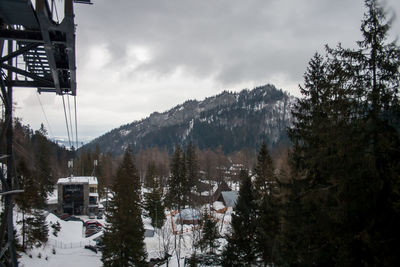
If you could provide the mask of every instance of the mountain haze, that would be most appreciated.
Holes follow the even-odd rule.
[[[221,147],[226,154],[246,147],[251,148],[258,148],[263,139],[271,149],[281,143],[288,144],[286,129],[292,122],[290,111],[295,98],[282,91],[277,89],[272,85],[266,85],[250,90],[246,89],[239,92],[229,92],[225,91],[218,95],[206,98],[202,101],[189,100],[163,113],[155,112],[145,119],[121,126],[97,138],[82,148],[85,149],[93,149],[98,145],[102,152],[110,152],[115,155],[120,155],[129,145],[134,151],[148,147],[165,147],[171,152],[177,144],[186,145],[190,140],[201,149]]]

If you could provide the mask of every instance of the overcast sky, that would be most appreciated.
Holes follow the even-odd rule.
[[[361,39],[360,24],[364,11],[363,0],[167,0],[92,0],[93,5],[75,5],[75,21],[77,25],[77,94],[78,138],[93,139],[121,125],[145,118],[155,111],[163,112],[189,99],[201,100],[226,90],[236,91],[270,83],[299,97],[298,83],[302,83],[302,76],[312,55],[317,51],[323,53],[324,44],[334,46],[340,41],[344,47],[354,47],[356,41]],[[49,130],[50,137],[63,137],[67,136],[61,96],[42,94],[39,98],[48,120],[48,124],[39,103],[35,89],[15,88],[16,115],[23,118],[23,122],[37,129],[42,121]],[[400,0],[385,0],[389,15],[400,14]],[[395,19],[391,33],[392,39],[400,36],[400,19]],[[70,98],[71,108],[74,101]]]

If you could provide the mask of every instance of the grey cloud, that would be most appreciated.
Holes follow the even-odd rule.
[[[121,116],[135,116],[127,110],[133,109],[142,113],[150,113],[155,110],[162,112],[192,95],[206,97],[194,90],[203,90],[209,94],[241,86],[258,85],[269,82],[272,77],[282,75],[292,84],[300,83],[308,61],[316,51],[323,52],[325,43],[334,46],[340,41],[347,47],[362,37],[359,31],[363,10],[364,0],[177,0],[93,0],[94,6],[76,5],[78,81],[79,93],[84,99],[79,100],[85,107],[93,104],[94,98],[100,105],[98,113],[120,112]],[[98,73],[91,72],[89,57],[91,48],[104,44],[110,54],[111,62]],[[150,60],[134,67],[129,67],[131,63],[127,56],[130,46],[146,48],[150,54]],[[192,85],[186,80],[178,90],[176,84],[167,82],[168,77],[173,77],[178,70],[191,77],[192,82],[207,81],[198,86]],[[387,0],[387,5],[400,16],[400,0]],[[93,128],[90,115],[82,108],[81,123]],[[396,19],[393,29],[394,35],[399,35],[400,24]],[[112,87],[112,96],[107,96],[107,101],[101,102]],[[118,72],[119,81],[113,81],[111,76]],[[138,118],[125,118],[124,124]],[[105,119],[100,122],[109,125],[115,125]],[[135,99],[134,94],[139,95],[144,98]],[[198,88],[209,85],[214,88]],[[82,129],[88,135],[90,130]],[[147,81],[155,85],[146,85]],[[98,131],[94,136],[103,133]]]
[[[103,42],[109,45],[114,67],[126,67],[126,49],[130,44],[149,47],[152,54],[152,60],[133,72],[151,72],[161,75],[168,75],[178,68],[183,68],[193,75],[204,77],[214,76],[220,78],[219,82],[230,84],[245,79],[263,79],[264,73],[279,72],[287,72],[289,76],[294,78],[304,71],[308,59],[317,49],[322,50],[325,43],[334,44],[345,39],[357,37],[362,11],[362,1],[341,0],[337,1],[326,0],[286,1],[164,1],[118,1],[97,1],[93,6],[79,10],[77,17],[80,22],[83,50],[87,45]],[[303,53],[297,57],[295,53]]]

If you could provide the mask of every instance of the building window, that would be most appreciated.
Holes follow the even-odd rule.
[[[95,187],[89,187],[89,192],[92,193],[97,193],[97,188]]]
[[[96,205],[97,203],[97,198],[92,196],[90,196],[89,199],[89,205]]]
[[[63,188],[63,202],[62,204],[63,208],[63,212],[71,214],[77,214],[77,215],[81,214],[83,209],[84,203],[83,185],[77,185],[73,184],[71,185],[64,185]]]

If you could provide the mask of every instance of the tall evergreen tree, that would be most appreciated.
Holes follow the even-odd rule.
[[[217,240],[221,237],[218,230],[217,226],[217,222],[210,213],[206,210],[203,215],[203,227],[200,240],[198,241],[197,245],[206,256],[207,257],[214,260],[214,264],[215,263],[217,256],[216,250],[219,246],[220,242]]]
[[[400,168],[399,163],[400,156],[399,117],[400,48],[396,43],[387,41],[392,20],[386,20],[386,13],[377,0],[365,0],[367,10],[362,21],[361,28],[363,40],[359,41],[357,49],[344,49],[340,47],[330,52],[342,62],[343,68],[347,70],[351,76],[352,92],[359,102],[358,120],[355,126],[360,128],[357,158],[358,168],[354,169],[350,178],[341,182],[339,190],[341,197],[339,204],[344,213],[343,231],[354,233],[343,238],[341,246],[341,264],[357,265],[361,262],[372,265],[391,266],[400,264],[400,257],[391,249],[400,238],[400,230],[395,226],[400,220],[400,211],[395,207],[400,204],[399,187]]]
[[[37,247],[40,246],[44,244],[48,241],[48,225],[46,221],[46,216],[44,215],[44,211],[39,209],[34,209],[31,215],[26,218],[25,231],[25,246],[31,248],[35,246]]]
[[[275,178],[273,164],[265,143],[263,141],[258,156],[257,164],[254,171],[255,175],[254,185],[256,210],[257,215],[256,242],[258,251],[263,260],[264,264],[275,264],[278,252],[278,238],[280,231],[280,214],[279,212],[280,208],[277,197],[278,189],[278,184]]]
[[[46,221],[46,217],[43,210],[43,201],[40,189],[40,186],[32,175],[32,171],[28,168],[24,160],[21,159],[17,166],[18,176],[21,188],[23,188],[24,192],[16,196],[16,202],[21,210],[22,212],[22,225],[21,229],[22,239],[22,249],[30,248],[42,245],[46,243],[48,239],[48,225]]]
[[[47,239],[43,238],[47,232],[46,228],[46,224],[43,224],[43,234],[35,234],[40,237],[40,240],[35,240],[35,236],[34,232],[35,226],[29,224],[34,222],[34,218],[31,214],[32,209],[37,203],[41,203],[41,199],[39,193],[39,189],[37,181],[33,178],[32,172],[27,166],[24,160],[20,159],[17,166],[17,171],[18,177],[17,181],[20,183],[19,187],[24,189],[24,193],[16,195],[16,203],[22,212],[22,220],[18,223],[22,224],[21,230],[22,244],[23,251],[28,247],[32,247],[36,242],[36,241],[44,243]],[[43,215],[36,212],[37,215]],[[43,218],[35,218],[40,220]]]
[[[188,197],[188,201],[189,205],[192,205],[191,194],[192,188],[196,186],[198,182],[199,170],[198,161],[196,153],[196,149],[192,142],[191,142],[187,145],[186,150],[185,156],[186,172],[186,176],[185,191]]]
[[[284,240],[285,249],[283,248],[284,257],[289,261],[294,254],[291,264],[311,265],[316,262],[321,265],[331,265],[338,259],[333,259],[331,254],[333,249],[336,245],[334,235],[338,228],[336,221],[339,220],[337,204],[332,198],[337,194],[331,190],[335,190],[339,179],[346,179],[348,172],[346,168],[347,155],[355,146],[350,144],[352,140],[346,137],[351,131],[350,122],[346,115],[349,114],[350,105],[341,86],[346,77],[339,72],[336,62],[329,62],[316,53],[310,61],[309,66],[304,76],[305,81],[304,86],[299,88],[305,97],[299,100],[292,114],[296,119],[293,128],[288,132],[293,143],[292,162],[292,168],[293,178],[290,190],[292,194],[287,204]]]
[[[30,171],[24,162],[21,160],[18,166],[25,184],[23,185],[27,191],[21,196],[20,203],[22,208],[27,211],[32,211],[30,214],[23,218],[23,231],[24,247],[29,247],[38,246],[46,243],[48,238],[48,226],[46,222],[46,217],[43,210],[45,208],[47,197],[54,189],[54,179],[52,173],[49,141],[47,139],[47,132],[42,123],[39,130],[35,132],[33,139],[34,145],[34,170]]]
[[[184,153],[178,144],[175,149],[174,153],[172,157],[170,169],[170,175],[168,179],[168,190],[167,194],[168,206],[171,208],[175,208],[179,210],[186,204],[185,198],[186,194],[185,189],[186,182],[185,161]]]
[[[155,164],[154,162],[150,162],[147,169],[146,176],[145,180],[148,191],[145,195],[145,207],[148,214],[152,221],[151,223],[153,227],[160,228],[164,225],[165,218],[165,209],[163,201],[163,191],[161,185],[160,178],[157,173]]]
[[[48,141],[46,137],[47,133],[46,129],[44,127],[41,123],[41,128],[35,132],[35,144],[36,144],[34,161],[35,167],[35,175],[37,182],[39,186],[39,192],[41,197],[41,201],[35,204],[39,208],[43,208],[45,204],[48,194],[52,192],[54,188],[54,178],[52,174],[50,155],[50,149]]]
[[[251,180],[247,171],[241,170],[240,172],[241,184],[238,198],[232,219],[231,225],[232,227],[231,232],[227,237],[228,242],[223,252],[222,259],[222,266],[250,266],[256,264],[257,257],[256,236],[256,206],[254,202],[254,189]]]
[[[263,142],[258,153],[257,164],[254,171],[255,175],[254,185],[255,193],[260,197],[271,191],[271,186],[276,186],[276,181],[274,175],[274,170],[272,160],[268,152],[265,142]]]
[[[141,189],[139,177],[131,153],[128,148],[125,153],[122,161],[117,171],[115,181],[112,188],[114,196],[108,206],[106,216],[108,224],[104,232],[104,247],[102,255],[102,261],[105,266],[141,266],[145,265],[146,255],[144,240],[144,228],[141,216],[140,199]]]
[[[399,163],[400,153],[398,149],[400,145],[398,127],[400,49],[394,42],[386,43],[391,22],[386,20],[383,8],[374,0],[365,0],[367,11],[362,22],[361,29],[364,39],[358,43],[359,49],[328,48],[327,60],[317,55],[310,61],[310,66],[305,75],[305,86],[301,89],[306,98],[301,99],[293,114],[295,121],[294,127],[289,133],[293,143],[292,170],[294,177],[285,216],[285,249],[290,264],[305,265],[330,265],[347,266],[370,265],[391,266],[399,264],[399,257],[391,248],[399,240],[400,234],[395,222],[400,220],[399,210],[395,208],[399,203]]]

